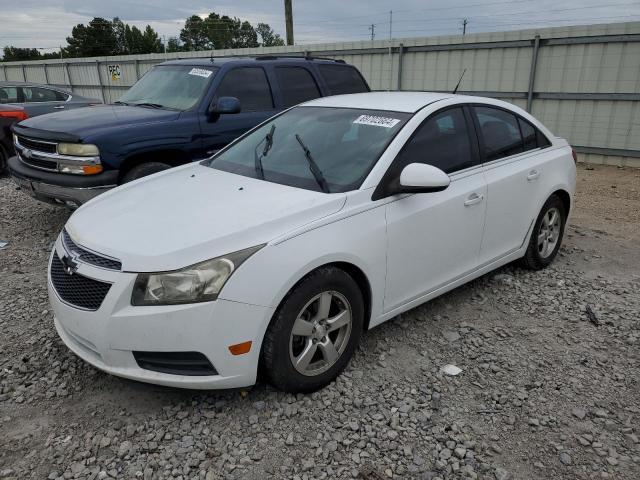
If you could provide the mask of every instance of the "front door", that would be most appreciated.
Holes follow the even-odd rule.
[[[487,185],[481,168],[478,164],[477,146],[470,134],[470,120],[461,107],[453,107],[437,112],[424,121],[404,147],[392,165],[398,171],[404,166],[411,163],[426,163],[438,167],[450,175],[451,182],[448,188],[440,192],[406,195],[386,205],[388,247],[385,304],[384,309],[388,312],[448,284],[467,273],[477,268],[486,210]]]
[[[270,85],[264,67],[239,67],[229,70],[224,76],[215,93],[214,100],[226,96],[236,97],[240,102],[242,112],[235,114],[206,115],[201,118],[202,143],[203,147],[202,157],[208,157],[225,146],[238,137],[276,113],[274,101]]]

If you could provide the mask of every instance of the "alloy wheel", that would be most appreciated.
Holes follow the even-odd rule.
[[[292,329],[290,340],[290,359],[296,371],[305,376],[314,376],[325,372],[335,364],[344,352],[348,344],[352,328],[353,313],[350,305],[345,296],[335,291],[325,291],[312,298],[302,309],[297,316]]]
[[[544,215],[540,224],[537,241],[538,252],[541,258],[547,258],[553,253],[559,240],[562,224],[561,215],[559,209],[554,207],[548,210]]]

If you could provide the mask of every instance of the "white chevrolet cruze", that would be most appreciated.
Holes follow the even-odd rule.
[[[49,269],[49,291],[58,333],[69,348],[86,361],[111,374],[157,384],[200,389],[239,387],[254,384],[260,370],[273,385],[290,392],[310,392],[331,382],[349,362],[364,331],[517,258],[527,267],[540,270],[553,260],[561,244],[575,186],[576,171],[571,148],[528,113],[508,103],[492,99],[446,94],[402,92],[355,94],[318,99],[293,108],[261,124],[210,159],[159,173],[104,193],[75,212],[56,242]]]

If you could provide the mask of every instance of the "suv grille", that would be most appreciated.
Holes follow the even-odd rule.
[[[95,311],[99,309],[112,284],[99,281],[74,273],[70,275],[66,272],[62,263],[55,251],[51,263],[51,270],[50,274],[52,283],[56,291],[62,300],[72,305],[83,309]]]
[[[110,270],[121,271],[121,262],[117,260],[102,256],[89,251],[79,246],[73,241],[65,228],[62,233],[63,239],[63,243],[67,251],[77,256],[77,259],[85,263],[101,268]]]
[[[24,155],[20,155],[20,159],[21,159],[23,163],[39,168],[53,171],[57,171],[57,166],[58,168],[57,162],[54,161],[38,159],[30,157],[25,157]]]
[[[18,142],[24,147],[32,150],[49,153],[57,153],[57,144],[48,142],[40,141],[34,139],[30,139],[22,136],[18,136]]]

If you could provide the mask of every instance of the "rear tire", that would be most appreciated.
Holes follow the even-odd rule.
[[[164,170],[171,168],[171,166],[165,163],[159,162],[147,162],[135,166],[125,174],[122,180],[122,184],[127,183]]]
[[[322,267],[311,273],[297,284],[285,298],[276,312],[265,334],[262,352],[262,366],[269,382],[281,390],[292,393],[305,393],[317,390],[327,385],[341,373],[352,357],[359,342],[362,331],[364,318],[364,302],[360,289],[352,277],[342,270],[334,267]]]
[[[562,242],[567,217],[564,204],[560,198],[554,194],[546,201],[539,214],[534,225],[527,251],[521,261],[522,265],[526,268],[534,270],[539,270],[548,266],[555,258]]]

